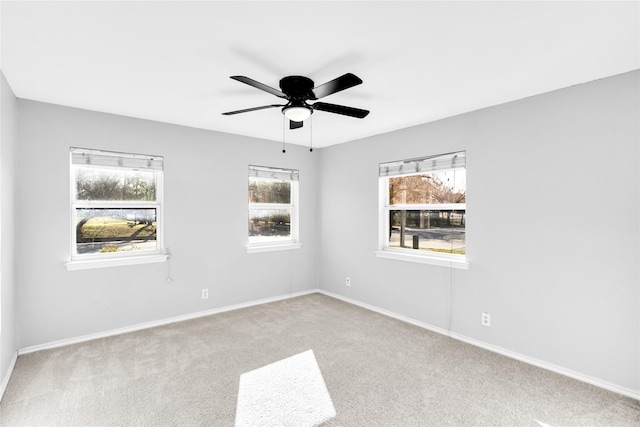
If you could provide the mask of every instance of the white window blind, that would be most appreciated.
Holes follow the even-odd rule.
[[[466,166],[466,153],[463,151],[439,155],[399,161],[383,163],[379,164],[379,176],[382,177],[394,176],[413,175],[441,170],[463,168]]]
[[[286,180],[299,181],[299,174],[298,170],[274,168],[268,167],[249,165],[249,177],[253,177],[271,179]]]
[[[83,149],[79,148],[71,148],[71,160],[73,165],[87,167],[110,168],[123,168],[135,170],[154,170],[159,171],[163,170],[163,156],[154,156],[103,151]]]

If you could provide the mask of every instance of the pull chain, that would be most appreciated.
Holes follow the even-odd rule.
[[[282,125],[283,123],[282,129],[283,129],[282,133],[282,137],[283,143],[282,153],[286,153],[285,144],[285,125],[286,119],[284,115],[283,116],[283,120]]]
[[[313,152],[313,121],[312,114],[309,118],[310,130],[310,152]]]

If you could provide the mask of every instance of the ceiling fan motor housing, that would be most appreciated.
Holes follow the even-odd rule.
[[[313,92],[314,84],[313,80],[303,76],[289,76],[281,79],[280,82],[280,87],[283,93],[284,93],[292,100],[300,100],[304,101],[310,99],[315,100],[316,98]]]

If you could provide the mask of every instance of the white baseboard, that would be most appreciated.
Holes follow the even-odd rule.
[[[311,289],[304,291],[286,294],[248,302],[227,306],[212,309],[144,323],[129,326],[67,339],[26,347],[18,350],[17,354],[20,355],[64,346],[127,333],[165,325],[230,311],[268,303],[297,297],[313,293],[317,293],[319,289]]]
[[[10,363],[6,373],[0,384],[0,402],[1,402],[9,382],[10,378],[15,367],[15,365],[17,361],[18,353],[16,352],[13,356]]]
[[[579,373],[575,371],[524,355],[456,333],[402,315],[331,292],[320,289],[311,289],[303,291],[252,301],[159,320],[87,335],[23,348],[18,351],[12,360],[10,367],[0,387],[0,401],[7,385],[17,359],[18,355],[74,344],[155,327],[192,319],[282,300],[314,293],[320,293],[372,311],[455,339],[553,372],[629,397],[640,400],[640,390],[633,390]]]
[[[523,362],[535,366],[587,383],[625,396],[640,400],[640,390],[636,390],[630,389],[614,384],[559,366],[540,360],[500,347],[441,328],[368,304],[331,292],[319,289],[318,292],[343,301],[378,313],[452,338]]]

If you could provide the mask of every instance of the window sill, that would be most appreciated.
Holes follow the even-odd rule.
[[[255,253],[276,251],[287,250],[298,249],[303,245],[300,243],[288,243],[286,244],[260,245],[261,246],[247,246],[247,253]]]
[[[418,255],[387,250],[380,250],[375,251],[376,257],[411,262],[447,267],[459,269],[468,270],[469,266],[468,261],[460,259],[454,259],[425,255]]]
[[[153,263],[166,262],[169,256],[165,254],[158,254],[156,255],[132,256],[128,257],[104,259],[78,260],[65,263],[67,271],[91,269],[111,267],[120,266],[133,265]]]

